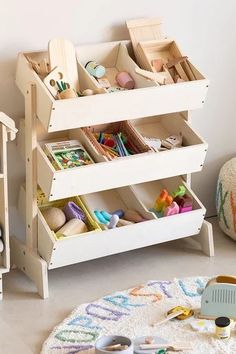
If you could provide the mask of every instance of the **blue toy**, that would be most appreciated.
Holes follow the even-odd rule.
[[[100,211],[96,210],[95,209],[94,213],[96,217],[101,224],[105,224],[105,225],[109,223],[109,221],[105,218],[104,217]]]
[[[124,216],[124,211],[121,209],[117,209],[119,210],[114,210],[116,211],[112,212],[112,216],[113,215],[115,214],[119,216],[119,218],[123,218]]]

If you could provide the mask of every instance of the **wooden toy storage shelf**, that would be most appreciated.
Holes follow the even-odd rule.
[[[194,81],[157,87],[154,83],[143,78],[138,80],[138,87],[134,90],[109,94],[105,93],[87,97],[63,100],[55,100],[37,74],[30,67],[25,55],[37,60],[48,55],[44,52],[21,53],[18,58],[16,82],[25,97],[25,124],[21,121],[21,147],[24,151],[26,167],[26,224],[27,228],[26,243],[22,243],[15,238],[11,240],[13,263],[36,283],[39,294],[44,298],[48,297],[48,285],[47,270],[92,259],[193,235],[206,254],[213,255],[213,243],[211,225],[204,220],[205,209],[192,191],[189,182],[186,186],[194,201],[194,211],[160,219],[156,219],[149,215],[148,221],[115,229],[70,237],[59,241],[54,238],[37,205],[36,194],[37,184],[41,187],[51,201],[81,194],[88,208],[93,212],[95,205],[104,202],[106,193],[117,193],[122,196],[120,203],[132,203],[144,213],[150,214],[148,200],[154,195],[153,188],[158,191],[163,186],[177,186],[181,181],[179,175],[185,175],[202,169],[207,149],[207,145],[192,128],[188,121],[188,115],[185,111],[201,107],[204,102],[208,87],[208,81],[193,67],[195,73],[198,79]],[[186,140],[186,146],[179,149],[157,153],[145,153],[118,159],[108,162],[101,159],[85,139],[80,127],[116,122],[129,119],[140,130],[152,128],[153,133],[166,132],[172,134],[182,131]],[[81,140],[96,162],[89,166],[65,170],[55,171],[42,148],[44,141],[65,138]],[[131,44],[127,41],[78,47],[78,67],[81,90],[88,88],[94,89],[96,84],[84,68],[85,61],[92,57],[102,63],[108,59],[110,67],[118,63],[114,60],[117,55],[121,45],[129,48]],[[136,65],[126,52],[126,59],[133,76]],[[129,202],[125,200],[124,195],[130,195]],[[22,142],[24,138],[25,146]]]
[[[26,94],[27,86],[29,82],[33,82],[36,87],[36,96],[37,104],[35,113],[40,120],[47,131],[52,132],[99,124],[151,116],[156,115],[175,112],[187,111],[202,107],[204,103],[208,88],[209,82],[194,66],[193,69],[198,80],[171,85],[157,86],[149,80],[143,79],[138,79],[139,84],[137,89],[123,92],[119,92],[110,94],[106,93],[73,99],[61,100],[55,100],[42,81],[32,68],[26,58],[28,56],[32,59],[40,61],[40,59],[49,57],[46,52],[32,52],[28,53],[20,53],[18,57],[16,78],[16,82],[22,93]],[[108,43],[77,47],[78,57],[78,70],[81,90],[89,88],[94,89],[98,88],[93,79],[84,68],[83,64],[91,58],[98,59],[100,63],[116,56],[116,49],[119,42],[130,48],[130,41],[122,41]],[[137,77],[133,69],[138,66],[134,63],[131,71],[133,77]]]
[[[10,260],[9,237],[9,223],[8,202],[7,163],[7,140],[14,140],[16,135],[17,129],[15,128],[15,124],[13,120],[4,114],[5,113],[0,112],[0,202],[0,223],[2,231],[2,239],[4,246],[4,250],[0,254],[0,301],[2,298],[2,274],[9,272],[10,266]]]

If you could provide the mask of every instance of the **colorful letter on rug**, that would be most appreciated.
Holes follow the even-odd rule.
[[[152,335],[156,335],[172,342],[186,341],[192,344],[193,348],[189,354],[231,354],[236,353],[236,341],[234,337],[227,341],[217,340],[213,334],[214,325],[211,330],[200,332],[194,330],[191,325],[195,323],[197,319],[191,318],[184,321],[171,320],[160,326],[152,327],[151,324],[163,318],[164,314],[170,309],[178,305],[186,306],[195,309],[200,308],[200,303],[201,297],[198,292],[198,288],[205,287],[208,277],[195,277],[193,278],[175,279],[171,281],[150,280],[146,285],[142,285],[125,291],[119,291],[114,294],[108,295],[94,302],[80,305],[71,315],[55,328],[43,346],[41,354],[75,354],[85,352],[91,354],[94,352],[94,344],[99,337],[110,334],[118,334],[127,336],[133,339],[139,336]]]

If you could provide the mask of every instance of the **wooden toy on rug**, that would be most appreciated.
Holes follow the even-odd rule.
[[[164,318],[158,321],[153,323],[151,326],[155,326],[160,325],[169,321],[170,320],[175,319],[180,320],[184,320],[194,315],[194,311],[191,309],[181,306],[177,306],[169,310]]]
[[[170,343],[162,344],[141,344],[140,347],[141,350],[152,350],[161,349],[165,349],[169,352],[170,351],[178,352],[192,349],[192,347],[190,344],[183,342],[179,342],[173,343],[175,342],[168,342]]]
[[[168,315],[181,311],[183,312],[174,318],[176,318],[176,319],[181,321],[189,318],[193,316],[194,315],[194,311],[192,309],[182,306],[177,306],[173,308],[168,311],[167,314]]]
[[[197,289],[202,294],[201,301],[201,307],[200,311],[199,318],[211,319],[215,319],[218,317],[228,317],[232,319],[236,319],[236,277],[228,275],[221,275],[216,277],[209,280],[204,289]]]
[[[156,353],[161,354],[172,351],[178,351],[178,352],[186,350],[191,350],[192,348],[190,344],[186,342],[171,342],[164,339],[160,337],[155,336],[150,338],[153,338],[152,343],[147,343],[146,340],[147,337],[141,337],[135,338],[134,343],[134,352],[138,354],[147,354]]]
[[[57,231],[66,223],[66,217],[64,213],[60,208],[52,207],[46,207],[41,210],[43,216],[48,225],[51,230],[56,232]]]
[[[88,231],[88,227],[87,226],[82,220],[77,218],[72,218],[74,219],[71,219],[62,226],[56,233],[57,237],[64,237],[71,236],[87,232]]]
[[[69,41],[65,39],[61,38],[56,38],[49,41],[48,48],[49,57],[50,71],[58,67],[62,68],[63,72],[68,79],[68,82],[71,88],[77,92],[79,89],[78,71],[77,66],[76,54],[74,45]]]
[[[143,336],[141,337],[136,337],[134,340],[134,353],[139,354],[153,354],[151,353],[159,354],[163,354],[167,353],[166,349],[164,349],[164,347],[168,342],[168,341],[161,337],[157,336],[152,336],[154,337],[149,336],[147,337]],[[159,348],[153,349],[141,349],[140,346],[146,344],[159,345]],[[151,343],[147,343],[150,342],[151,340]]]
[[[152,324],[153,327],[167,322],[170,320],[175,318],[182,314],[183,314],[183,310],[181,310],[171,313],[168,315],[163,319],[156,322]],[[150,344],[152,343],[147,343]]]
[[[212,321],[203,319],[197,320],[195,320],[190,323],[191,328],[195,331],[199,332],[208,333],[213,331],[213,325]]]
[[[119,354],[133,354],[133,344],[131,340],[127,337],[116,335],[112,335],[108,336],[103,336],[98,339],[95,344],[95,354],[103,354],[107,352],[119,352]]]
[[[103,350],[108,351],[121,351],[126,350],[128,349],[128,345],[116,344],[112,345],[110,345],[103,348]]]

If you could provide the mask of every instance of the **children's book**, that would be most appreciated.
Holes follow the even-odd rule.
[[[52,157],[60,169],[65,169],[77,167],[86,165],[94,163],[92,159],[84,148],[78,140],[70,140],[66,141],[62,141],[49,143],[45,143],[45,147]]]

